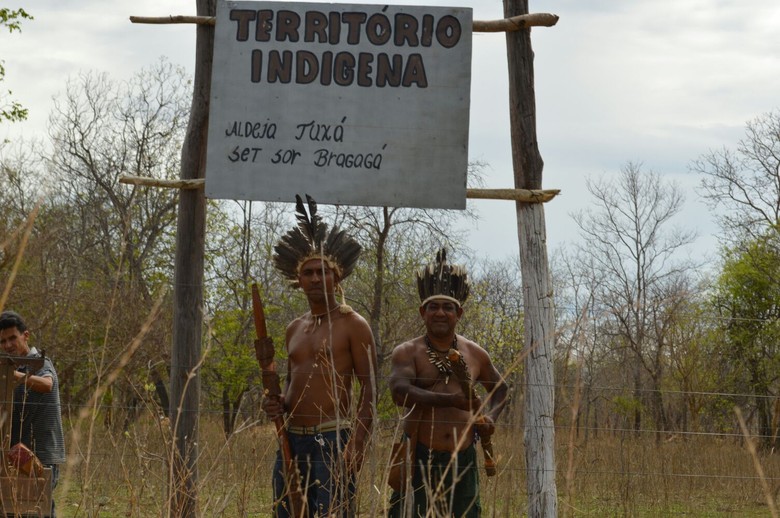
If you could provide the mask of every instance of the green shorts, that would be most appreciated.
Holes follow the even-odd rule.
[[[439,517],[450,516],[472,518],[478,518],[481,514],[479,491],[479,479],[476,449],[474,445],[458,453],[454,462],[452,462],[452,452],[431,450],[418,442],[415,451],[416,457],[412,480],[413,495],[407,495],[393,491],[389,516],[393,518],[410,518],[425,517],[429,506],[436,509],[433,515]],[[452,476],[457,468],[457,477]],[[453,485],[453,478],[458,482]]]

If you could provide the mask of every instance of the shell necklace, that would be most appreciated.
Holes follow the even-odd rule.
[[[441,357],[442,352],[434,348],[427,334],[426,333],[425,338],[429,360],[439,371],[439,372],[445,376],[445,384],[448,384],[450,377],[452,374],[452,365],[445,351],[444,357]],[[451,348],[457,350],[457,336],[454,336]]]

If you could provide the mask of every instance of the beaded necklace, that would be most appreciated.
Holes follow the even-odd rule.
[[[432,344],[429,338],[426,334],[424,339],[427,347],[427,353],[430,361],[439,371],[439,372],[445,376],[445,384],[448,384],[450,376],[452,375],[452,365],[446,353],[444,357],[439,356],[442,352],[435,349]],[[457,336],[454,336],[451,348],[457,350]]]

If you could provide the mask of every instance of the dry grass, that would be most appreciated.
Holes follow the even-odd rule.
[[[610,437],[594,440],[577,448],[577,468],[573,495],[560,495],[562,503],[575,516],[601,515],[618,516],[769,516],[760,479],[755,472],[752,460],[739,439],[725,441],[711,436],[701,436],[697,438],[656,443],[654,439],[641,440],[623,437]],[[780,459],[775,455],[761,458],[767,479],[776,494],[780,473]]]
[[[573,483],[566,485],[564,481],[565,470],[559,469],[559,510],[561,516],[668,516],[719,517],[770,516],[760,481],[757,476],[752,459],[739,438],[724,440],[709,435],[658,443],[654,440],[609,435],[575,446]],[[95,429],[91,462],[73,465],[67,483],[61,482],[56,492],[58,507],[64,516],[141,517],[166,515],[166,451],[167,447],[166,426],[148,417],[142,419],[127,433],[112,433],[100,427]],[[226,442],[216,419],[212,422],[204,418],[201,422],[199,476],[201,485],[199,497],[202,516],[268,516],[271,500],[270,473],[276,446],[273,427],[269,425],[245,427]],[[524,460],[521,431],[501,430],[494,441],[500,464],[498,477],[481,477],[483,516],[512,517],[523,516],[526,505]],[[383,516],[390,491],[384,483],[386,461],[393,434],[392,430],[380,430],[359,482],[359,507],[361,516]],[[769,486],[775,497],[780,487],[780,459],[775,455],[759,457]],[[564,434],[559,433],[558,466],[563,466],[568,445],[564,443]],[[68,451],[78,459],[78,447],[72,444]],[[563,494],[568,486],[572,494]]]

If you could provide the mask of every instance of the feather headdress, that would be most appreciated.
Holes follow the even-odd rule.
[[[459,306],[463,305],[468,297],[470,290],[470,285],[465,267],[461,265],[447,264],[446,249],[442,248],[436,255],[436,261],[419,270],[416,275],[418,291],[421,301],[421,306],[425,306],[432,299],[445,299],[455,303]]]
[[[301,196],[296,195],[296,213],[297,225],[283,236],[274,248],[275,253],[273,257],[275,266],[285,277],[293,282],[293,286],[298,287],[298,278],[301,266],[310,259],[320,259],[326,261],[331,268],[335,270],[341,281],[350,275],[354,269],[362,249],[358,242],[342,230],[335,226],[329,230],[328,227],[317,213],[317,204],[311,196],[307,195],[308,215]]]

